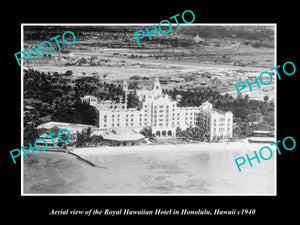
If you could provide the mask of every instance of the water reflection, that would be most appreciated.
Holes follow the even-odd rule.
[[[113,155],[91,156],[87,158],[97,165],[102,165],[109,168],[108,170],[90,166],[76,159],[75,157],[61,153],[45,153],[30,157],[24,161],[24,193],[46,193],[103,194],[107,193],[112,194],[124,194],[128,193],[133,194],[273,194],[275,189],[275,180],[274,159],[264,161],[260,164],[254,164],[252,168],[248,166],[243,172],[238,171],[234,162],[235,158],[241,155],[240,151],[216,150],[200,150],[202,151],[173,152],[175,153],[163,152],[158,155],[150,152],[138,154],[121,154]]]

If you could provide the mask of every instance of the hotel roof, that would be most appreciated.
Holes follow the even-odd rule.
[[[80,124],[68,123],[62,122],[58,122],[52,121],[50,122],[49,122],[42,124],[38,126],[37,125],[37,129],[44,128],[50,129],[51,128],[56,126],[56,127],[69,129],[69,128],[72,129],[72,128],[79,129],[77,128],[83,129],[91,127],[93,127],[92,125]]]
[[[129,134],[123,135],[125,134],[120,135],[112,133],[103,137],[105,140],[122,141],[133,141],[140,140],[146,138],[143,135],[138,133],[134,134]]]

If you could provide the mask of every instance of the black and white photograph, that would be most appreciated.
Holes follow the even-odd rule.
[[[193,5],[182,2],[159,2],[111,2],[105,3],[99,2],[20,3],[5,8],[2,19],[3,57],[2,91],[3,161],[5,178],[2,183],[5,190],[3,220],[25,224],[84,224],[88,225],[125,224],[213,224],[274,223],[281,220],[296,221],[299,208],[296,204],[298,160],[297,141],[298,128],[297,91],[297,7],[290,2],[272,3],[254,2],[197,2]]]
[[[276,67],[276,24],[187,24],[166,23],[158,25],[141,24],[22,24],[22,34],[23,52],[18,55],[22,68],[22,105],[23,145],[27,156],[22,158],[22,195],[29,195],[276,195],[276,155],[267,150],[276,148],[270,144],[276,141],[276,73],[270,69]],[[70,132],[59,132],[63,128]],[[260,151],[265,146],[269,147]]]

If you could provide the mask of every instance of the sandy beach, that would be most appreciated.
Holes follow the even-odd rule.
[[[77,148],[72,151],[77,157],[71,154],[64,154],[56,152],[41,153],[36,155],[32,155],[24,161],[24,193],[48,193],[93,194],[116,194],[120,195],[133,194],[162,194],[195,194],[199,195],[214,194],[220,195],[257,194],[274,194],[276,189],[276,162],[273,156],[270,160],[261,160],[261,164],[254,159],[252,168],[247,162],[242,167],[242,172],[239,172],[234,160],[238,157],[245,157],[245,153],[254,156],[253,150],[259,152],[260,148],[269,144],[257,144],[241,142],[232,142],[228,143],[206,143],[170,144],[88,148]]]
[[[125,146],[104,146],[98,147],[76,148],[71,151],[76,154],[81,156],[100,155],[104,155],[125,154],[123,153],[130,154],[146,152],[166,152],[170,151],[170,152],[193,151],[198,151],[211,149],[213,151],[222,151],[220,150],[229,151],[241,151],[241,153],[245,151],[252,151],[256,150],[257,152],[264,146],[268,146],[274,150],[274,146],[270,146],[270,144],[262,143],[234,142],[225,142],[221,143],[198,143],[176,144],[154,145]]]

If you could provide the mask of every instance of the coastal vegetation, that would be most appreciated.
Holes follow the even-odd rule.
[[[230,111],[233,113],[234,123],[233,134],[235,138],[244,138],[251,135],[254,130],[269,130],[274,131],[274,127],[275,119],[274,120],[275,111],[274,102],[269,100],[267,96],[264,99],[264,101],[254,100],[250,100],[248,95],[241,97],[237,96],[237,98],[235,98],[229,94],[221,95],[219,92],[211,90],[210,88],[204,88],[199,90],[177,90],[179,89],[164,90],[164,94],[165,93],[171,96],[174,100],[180,96],[180,100],[178,104],[179,107],[197,106],[201,105],[203,102],[208,101],[213,104],[214,108],[224,111]]]
[[[91,95],[95,96],[100,100],[107,100],[118,101],[123,98],[124,93],[121,84],[102,82],[95,78],[91,77],[85,77],[77,79],[73,82],[68,82],[63,78],[62,74],[55,73],[51,74],[29,69],[24,71],[24,118],[25,144],[37,139],[37,133],[35,127],[44,122],[46,118],[54,121],[86,124],[98,126],[98,112],[94,107],[82,103],[81,98],[86,95]],[[215,108],[224,111],[232,111],[234,118],[233,134],[235,138],[244,138],[251,135],[254,130],[274,130],[274,102],[269,100],[267,95],[263,101],[249,99],[248,95],[235,98],[228,94],[222,95],[218,92],[208,88],[181,90],[175,88],[162,90],[176,101],[179,95],[178,107],[198,106],[207,101],[211,102]],[[206,132],[202,129],[198,127],[190,128],[185,131],[178,131],[176,136],[186,139],[202,141],[207,140]],[[139,103],[135,90],[128,95],[128,107],[139,107]],[[82,142],[92,141],[84,137],[89,135],[82,135]],[[143,133],[148,134],[149,130],[144,129]],[[134,85],[129,83],[130,87],[134,89]],[[102,140],[97,139],[98,143]]]

